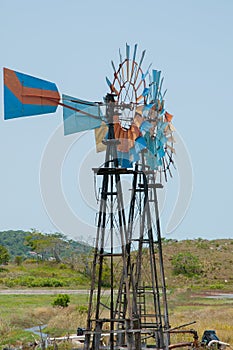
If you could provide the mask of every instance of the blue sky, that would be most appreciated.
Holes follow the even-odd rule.
[[[145,68],[152,62],[154,67],[163,70],[164,85],[168,90],[166,97],[166,107],[173,115],[182,150],[178,156],[179,170],[166,186],[166,195],[161,195],[163,204],[162,217],[163,232],[166,237],[183,239],[196,237],[211,238],[232,237],[232,208],[233,188],[232,141],[233,119],[232,110],[233,88],[233,21],[233,2],[229,0],[218,1],[214,0],[169,0],[165,1],[149,0],[141,1],[135,0],[101,1],[48,0],[35,1],[0,0],[1,74],[2,80],[2,68],[6,67],[54,82],[62,93],[88,100],[101,100],[108,90],[104,76],[112,77],[111,58],[118,65],[118,48],[124,50],[126,42],[131,45],[138,43],[140,50],[146,49]],[[100,165],[101,157],[94,154],[94,141],[92,132],[65,138],[62,134],[62,109],[58,108],[56,114],[8,121],[3,121],[3,83],[0,90],[1,101],[0,118],[1,168],[0,178],[1,208],[0,230],[36,228],[45,232],[62,231],[69,236],[87,239],[93,232],[95,213],[91,167]],[[181,220],[179,225],[169,222],[179,192],[183,190],[183,197],[190,191],[192,186],[192,197],[185,215],[178,213]],[[185,162],[182,169],[182,157]]]

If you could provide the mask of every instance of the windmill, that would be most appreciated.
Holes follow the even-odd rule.
[[[162,188],[162,177],[166,181],[171,172],[174,150],[172,115],[165,111],[162,87],[161,71],[151,69],[151,64],[146,71],[142,69],[145,52],[144,50],[137,62],[137,45],[134,46],[132,59],[130,55],[130,46],[126,44],[126,56],[124,60],[119,50],[119,68],[112,61],[113,79],[106,78],[110,91],[104,98],[103,102],[91,102],[65,95],[61,97],[55,84],[50,82],[4,68],[4,118],[9,119],[55,112],[59,104],[63,107],[64,134],[66,135],[87,130],[95,130],[96,147],[97,151],[105,151],[105,160],[103,166],[93,169],[95,175],[102,179],[100,193],[96,240],[94,252],[88,313],[84,349],[118,349],[126,347],[130,349],[142,349],[143,347],[168,348],[170,342],[169,335],[169,321],[163,261],[157,192],[157,188]],[[129,204],[125,207],[122,180],[125,176],[131,183],[130,190],[131,194]],[[106,268],[109,273],[106,289],[105,279]],[[149,272],[146,276],[145,271]]]

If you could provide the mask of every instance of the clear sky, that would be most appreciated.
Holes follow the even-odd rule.
[[[177,130],[177,155],[178,171],[173,171],[174,177],[166,186],[166,194],[161,194],[163,234],[169,238],[211,238],[232,237],[233,228],[232,215],[233,183],[232,146],[233,117],[232,112],[233,90],[233,0],[143,0],[94,1],[64,0],[0,0],[0,60],[2,81],[2,68],[6,67],[56,83],[61,93],[93,101],[101,100],[108,90],[104,76],[112,77],[111,58],[118,65],[118,49],[124,50],[126,41],[131,46],[138,42],[140,52],[146,48],[145,68],[152,62],[154,68],[161,69],[165,78],[164,85],[168,90],[166,97],[166,107],[174,116],[173,122]],[[55,114],[7,121],[3,121],[3,82],[0,89],[1,103],[0,115],[1,170],[0,175],[1,211],[0,230],[35,228],[44,232],[61,231],[70,237],[86,239],[92,234],[96,208],[91,168],[101,163],[101,156],[94,153],[94,140],[92,132],[64,137],[62,127],[62,110],[60,106]],[[175,207],[177,218],[170,219]],[[179,203],[175,199],[181,192]],[[191,201],[187,207],[191,191]]]

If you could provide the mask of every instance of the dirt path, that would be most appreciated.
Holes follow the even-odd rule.
[[[13,289],[1,289],[0,291],[0,295],[12,295],[16,294],[29,295],[36,295],[45,294],[49,295],[58,294],[89,294],[89,289],[81,290],[76,290],[56,289]]]

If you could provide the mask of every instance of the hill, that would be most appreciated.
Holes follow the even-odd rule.
[[[52,256],[57,252],[61,258],[69,257],[74,253],[85,253],[89,252],[91,248],[86,244],[69,239],[65,236],[59,233],[55,233],[51,234],[41,233],[35,230],[30,231],[26,231],[18,230],[16,231],[10,230],[6,231],[0,231],[0,245],[6,247],[10,255],[10,259],[13,261],[17,255],[23,257],[21,258],[26,258],[30,256],[29,251],[35,251],[40,254],[44,252],[46,257]],[[37,242],[37,245],[34,243]]]
[[[0,282],[1,286],[14,287],[20,286],[29,287],[75,287],[78,285],[89,287],[90,281],[93,257],[92,247],[76,241],[70,240],[59,234],[45,235],[40,233],[19,231],[8,231],[4,232],[0,232],[0,243],[9,249],[12,257],[18,255],[26,257],[30,247],[25,245],[25,241],[32,239],[31,244],[37,244],[38,249],[46,251],[44,262],[30,259],[27,258],[20,266],[16,266],[13,257],[11,263],[0,272]],[[233,261],[233,239],[225,239],[207,240],[199,238],[192,240],[187,240],[179,241],[163,239],[163,253],[166,283],[168,290],[181,288],[216,290],[222,289],[232,291],[233,287],[232,265]],[[143,254],[142,265],[143,263],[143,276],[150,276],[148,265],[148,253],[146,249]],[[114,274],[115,284],[118,285],[121,272],[121,268],[116,263]],[[105,282],[106,287],[110,282],[110,268],[105,264]],[[61,259],[57,260],[48,259],[53,252],[55,245]],[[45,244],[50,243],[50,250]],[[156,260],[158,264],[158,254],[156,254]],[[133,257],[136,253],[132,252]]]
[[[0,234],[0,245],[6,247],[11,257],[13,258],[16,256],[26,256],[29,250],[29,247],[25,245],[25,241],[26,237],[31,233],[20,230],[15,231],[11,230],[7,230],[9,231],[1,231]]]
[[[163,253],[165,269],[165,273],[167,286],[171,288],[179,286],[184,286],[192,288],[196,288],[227,289],[232,290],[233,284],[232,268],[233,260],[233,239],[224,239],[208,240],[200,238],[192,240],[185,240],[181,241],[167,240],[163,240]],[[176,263],[178,255],[184,257],[189,253],[193,257],[197,257],[196,262],[198,265],[198,269],[197,273],[190,274],[184,271],[184,273],[175,273],[174,268],[174,260]],[[185,261],[183,261],[183,262],[185,266]]]

